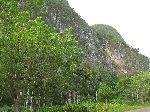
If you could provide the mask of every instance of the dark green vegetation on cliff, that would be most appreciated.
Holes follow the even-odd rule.
[[[141,54],[139,54],[137,50],[129,47],[115,29],[106,25],[96,25],[96,27],[92,26],[92,28],[71,8],[66,0],[39,0],[27,1],[1,0],[0,26],[1,30],[0,35],[0,107],[5,105],[15,107],[16,112],[22,112],[26,110],[35,111],[46,111],[52,112],[65,111],[70,112],[77,111],[75,112],[111,111],[121,105],[117,103],[138,103],[143,104],[150,101],[150,73],[147,72],[149,63],[148,58]],[[119,102],[112,104],[109,102]],[[10,109],[7,111],[11,111],[11,107]],[[145,72],[138,72],[143,71]],[[99,103],[92,103],[97,102]]]
[[[108,39],[106,40],[115,41],[117,44],[117,42],[124,43],[126,42],[124,40],[119,33],[118,34],[117,30],[112,27],[108,25],[100,24],[96,24],[91,27],[102,37]]]

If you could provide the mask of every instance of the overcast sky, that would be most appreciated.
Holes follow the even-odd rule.
[[[68,0],[69,3],[71,7],[75,9],[75,10],[89,25],[98,24],[106,24],[112,26],[116,29],[117,29],[127,43],[135,48],[139,48],[140,53],[141,53],[149,57],[150,59],[150,0]]]

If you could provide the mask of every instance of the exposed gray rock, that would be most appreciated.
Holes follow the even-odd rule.
[[[62,32],[66,30],[68,28],[72,27],[73,29],[74,36],[75,36],[79,43],[79,47],[83,48],[84,54],[82,64],[86,66],[93,66],[98,68],[102,68],[115,71],[118,72],[127,73],[131,73],[142,70],[148,70],[149,66],[149,63],[148,58],[138,53],[135,49],[131,48],[125,43],[119,42],[114,44],[114,43],[107,39],[108,38],[102,37],[105,35],[100,35],[83,20],[75,11],[71,8],[66,0],[46,0],[49,1],[44,3],[44,4],[40,6],[36,6],[32,12],[32,17],[34,18],[38,16],[42,16],[43,20],[50,26],[56,27],[58,31]],[[24,9],[28,6],[23,2],[21,2],[20,5]],[[112,32],[116,31],[114,28]],[[121,35],[117,34],[118,36],[117,38]]]

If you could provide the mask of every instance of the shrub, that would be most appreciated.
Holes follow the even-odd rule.
[[[49,107],[48,112],[90,112],[86,106],[82,105],[66,105],[64,106],[55,106]],[[46,112],[46,111],[45,110],[45,112]]]
[[[12,107],[6,106],[4,106],[0,108],[0,112],[14,112]]]

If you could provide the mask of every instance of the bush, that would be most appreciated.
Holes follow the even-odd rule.
[[[14,112],[13,108],[8,106],[2,106],[4,107],[0,107],[0,112]]]
[[[66,105],[64,106],[55,106],[49,107],[48,112],[90,112],[86,106],[82,105]],[[48,110],[44,111],[47,112],[47,111]]]

